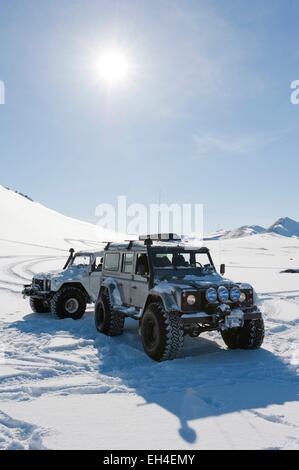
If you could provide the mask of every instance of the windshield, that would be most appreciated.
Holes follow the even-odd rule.
[[[161,274],[182,275],[190,274],[201,275],[205,273],[211,272],[214,268],[207,252],[201,252],[181,250],[166,250],[168,251],[158,252],[158,251],[153,253],[153,263],[155,270],[161,271]]]
[[[73,260],[71,265],[74,266],[81,266],[79,267],[85,266],[89,266],[90,264],[90,256],[88,255],[76,255]]]

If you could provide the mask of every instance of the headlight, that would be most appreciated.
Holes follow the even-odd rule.
[[[239,299],[242,303],[246,301],[247,298],[245,293],[243,292],[241,292],[240,295],[240,299]]]
[[[51,290],[51,281],[50,280],[46,280],[46,290]]]
[[[240,300],[241,294],[240,289],[237,287],[233,287],[230,291],[230,299],[234,302],[238,302]]]
[[[220,286],[218,289],[218,295],[219,301],[223,303],[228,301],[229,297],[229,292],[227,288],[223,286]]]
[[[196,299],[195,295],[191,294],[188,294],[190,295],[187,295],[186,300],[187,304],[190,305],[190,306],[195,304],[196,300]]]
[[[212,288],[208,288],[205,293],[206,300],[211,303],[215,303],[217,300],[217,292],[215,288],[211,287]]]

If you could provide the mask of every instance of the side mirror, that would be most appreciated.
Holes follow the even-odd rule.
[[[224,263],[220,265],[220,274],[223,275],[225,274],[225,264]]]

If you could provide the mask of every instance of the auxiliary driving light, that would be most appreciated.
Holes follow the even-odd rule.
[[[223,303],[228,301],[229,297],[229,292],[227,288],[223,286],[220,286],[218,289],[218,297],[219,301]]]
[[[217,302],[217,292],[215,288],[211,287],[206,290],[205,296],[207,301],[211,303],[213,303]]]
[[[239,288],[237,287],[233,287],[230,291],[230,298],[232,301],[233,302],[237,302],[239,301],[241,296],[241,292]]]

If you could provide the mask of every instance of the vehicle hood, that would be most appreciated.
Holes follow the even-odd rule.
[[[192,275],[186,275],[179,278],[174,277],[170,277],[166,279],[157,282],[155,287],[161,289],[167,289],[171,290],[178,289],[184,290],[185,289],[194,289],[207,288],[211,286],[218,286],[223,285],[229,287],[234,284],[231,280],[224,278],[217,273],[211,273],[202,276]]]
[[[40,273],[38,273],[34,275],[34,279],[41,280],[54,280],[61,281],[61,282],[67,279],[68,281],[73,280],[82,279],[82,276],[86,275],[88,272],[88,267],[73,267],[71,266],[66,269],[62,271],[60,270],[54,270],[46,272]]]

